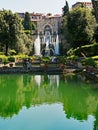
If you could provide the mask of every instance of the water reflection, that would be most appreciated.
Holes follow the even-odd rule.
[[[41,76],[39,75],[35,75],[34,77],[36,82],[39,87],[41,83]]]
[[[30,109],[32,105],[37,106],[43,104],[50,104],[59,103],[63,104],[63,108],[62,108],[65,113],[65,117],[68,119],[74,119],[82,122],[88,120],[90,114],[91,115],[95,117],[94,126],[93,130],[97,130],[96,129],[98,125],[98,92],[97,85],[95,84],[91,84],[87,82],[83,82],[85,81],[78,75],[52,75],[31,75],[25,74],[27,75],[1,75],[0,78],[0,116],[3,118],[13,117],[16,113],[17,116],[18,114],[24,106]]]

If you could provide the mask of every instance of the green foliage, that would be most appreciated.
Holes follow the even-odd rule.
[[[32,30],[36,30],[36,28],[37,28],[35,23],[33,21],[32,24]]]
[[[15,56],[15,58],[21,60],[25,58],[28,58],[28,56],[23,54],[19,54]]]
[[[65,56],[57,56],[57,59],[59,63],[65,63],[66,59]]]
[[[0,55],[4,55],[4,52],[0,52]]]
[[[95,60],[98,60],[98,54],[97,56],[96,56],[91,57]]]
[[[74,60],[74,61],[78,60],[79,57],[74,55],[71,55],[67,57],[67,60]]]
[[[31,34],[31,31],[29,30],[24,30],[24,33],[27,34]]]
[[[44,63],[49,63],[51,59],[50,57],[44,57],[40,60]]]
[[[32,23],[30,18],[30,14],[27,12],[25,12],[25,17],[24,18],[23,25],[25,30],[32,30]]]
[[[10,56],[15,55],[16,55],[16,51],[13,49],[11,50],[9,50],[9,55],[12,55]]]
[[[94,8],[94,12],[96,19],[97,23],[98,21],[98,0],[92,0],[93,8]]]
[[[9,57],[8,56],[8,61],[11,62],[15,62],[15,57],[13,56]]]
[[[17,37],[19,37],[21,32],[22,32],[22,28],[23,30],[22,26],[21,21],[17,14],[13,14],[9,9],[9,11],[5,10],[1,10],[0,13],[0,43],[2,47],[2,44],[4,48],[5,46],[5,54],[8,55],[8,50],[9,48],[13,48],[15,44],[17,41]]]
[[[78,47],[74,49],[71,48],[67,53],[68,56],[73,55],[79,56],[82,57],[89,57],[93,56],[98,55],[98,44],[96,43],[88,45],[87,45],[79,47]]]
[[[4,64],[5,66],[8,62],[8,57],[2,57],[2,61]]]
[[[32,55],[32,50],[33,46],[32,40],[30,36],[25,34],[26,33],[24,33],[19,36],[21,37],[18,37],[18,39],[17,43],[15,47],[16,52],[18,53],[22,53],[27,55],[31,55],[30,54]]]
[[[31,53],[32,55],[32,48],[33,47],[32,43],[33,45],[32,41],[31,32],[29,29],[29,33],[25,34],[25,32],[23,30],[22,22],[18,15],[16,14],[14,14],[10,11],[5,10],[1,10],[0,13],[0,51],[4,51],[5,55],[11,54],[9,55],[15,55],[16,52],[17,54],[21,52],[21,53],[30,55]]]
[[[93,56],[92,59],[95,61],[97,69],[98,67],[98,54],[97,56]]]
[[[66,4],[63,9],[63,16],[67,15],[69,11],[69,6],[67,1],[66,0]]]
[[[97,26],[94,33],[94,37],[96,42],[98,43],[98,24]]]
[[[90,10],[87,9],[82,7],[78,7],[80,8],[77,8],[69,12],[67,16],[63,18],[63,26],[64,34],[67,40],[71,45],[71,46],[75,48],[76,47],[78,46],[79,47],[83,45],[88,44],[92,42],[93,34],[94,36],[94,31],[96,26],[96,22],[95,19]]]
[[[0,55],[0,58],[2,62],[7,61],[8,61],[8,57],[4,55]]]
[[[17,57],[11,56],[0,55],[0,58],[3,63],[6,64],[9,62],[15,62],[15,58]]]
[[[97,63],[93,60],[95,59],[90,58],[85,58],[87,59],[83,59],[82,62],[83,65],[87,65],[94,66],[95,68],[96,64]]]

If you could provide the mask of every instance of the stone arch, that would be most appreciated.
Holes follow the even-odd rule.
[[[53,28],[51,24],[45,24],[43,27],[44,32],[45,30],[45,28],[50,28],[52,34],[53,30],[52,32]]]
[[[52,26],[49,24],[45,24],[43,29],[45,38],[45,44],[47,41],[49,45],[51,41],[52,31]]]

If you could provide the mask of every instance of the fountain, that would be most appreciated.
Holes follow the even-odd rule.
[[[35,55],[40,55],[41,54],[41,50],[40,39],[39,34],[34,43],[34,45]]]
[[[59,39],[58,34],[56,38],[55,49],[55,55],[59,55]]]
[[[51,43],[51,36],[44,36],[44,42],[45,42],[46,46],[44,50],[45,50],[45,56],[50,56],[51,55],[51,50],[53,52],[53,55],[59,55],[59,38],[58,35],[56,36],[56,42],[54,43],[53,42]],[[36,39],[34,43],[34,50],[35,50],[35,55],[41,55],[41,43],[40,43],[40,36],[38,35],[38,37]],[[55,46],[53,47],[53,46]],[[51,43],[51,44],[50,43]],[[51,46],[52,45],[52,46]]]
[[[50,55],[49,51],[50,53],[49,46],[49,40],[46,40],[46,44],[45,53],[46,56],[48,56]]]

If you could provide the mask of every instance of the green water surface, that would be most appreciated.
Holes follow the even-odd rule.
[[[97,130],[98,128],[98,84],[93,82],[93,83],[85,79],[83,76],[79,75],[33,75],[26,74],[22,75],[0,75],[0,130]]]

